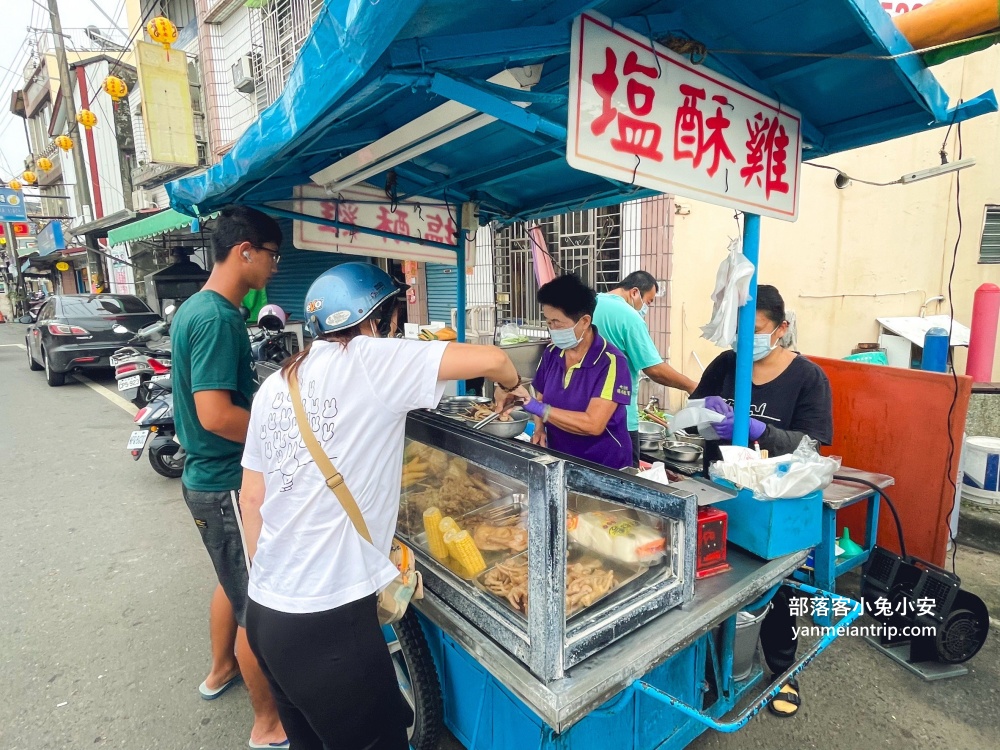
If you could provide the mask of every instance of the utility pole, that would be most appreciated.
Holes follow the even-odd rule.
[[[80,135],[80,126],[76,119],[77,114],[70,72],[67,58],[57,0],[47,0],[55,49],[63,104],[65,108],[69,135],[74,140],[73,154],[77,193],[82,205],[91,208],[91,221],[97,218],[93,213],[93,205],[83,151],[83,141]],[[106,284],[104,266],[101,258],[88,245],[87,250],[88,266],[96,269],[97,285],[106,291]]]

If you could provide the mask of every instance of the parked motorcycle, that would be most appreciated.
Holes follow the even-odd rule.
[[[165,311],[166,319],[149,325],[139,329],[125,347],[116,351],[109,360],[115,368],[115,376],[120,394],[140,408],[146,405],[151,398],[147,385],[152,382],[162,381],[169,378],[171,364],[170,355],[169,325],[175,306],[168,306]]]
[[[262,307],[258,315],[258,324],[259,331],[251,337],[251,346],[254,362],[269,362],[279,365],[291,355],[284,343],[284,326],[288,317],[279,305],[269,304]]]
[[[126,446],[135,461],[139,460],[148,444],[149,461],[154,471],[167,478],[181,478],[186,455],[183,448],[176,440],[176,431],[174,419],[172,385],[168,374],[164,379],[150,382],[143,387],[149,391],[150,401],[135,415],[134,422],[140,428],[132,432]]]

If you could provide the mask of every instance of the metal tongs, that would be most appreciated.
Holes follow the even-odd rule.
[[[498,418],[504,412],[494,412],[488,416],[473,425],[472,430],[478,430]]]

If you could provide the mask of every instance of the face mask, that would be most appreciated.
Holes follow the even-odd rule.
[[[649,308],[648,304],[644,302],[640,310],[638,311],[641,317],[645,319],[648,313]]]
[[[550,336],[553,344],[560,349],[565,350],[574,348],[580,343],[581,339],[576,337],[576,325],[569,329],[550,329]]]
[[[759,361],[768,356],[777,346],[777,344],[771,345],[771,337],[777,328],[768,333],[758,333],[754,335],[753,353],[752,358],[754,362]],[[732,344],[733,351],[737,351],[737,341],[735,338]]]

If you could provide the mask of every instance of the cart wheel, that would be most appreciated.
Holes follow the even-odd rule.
[[[392,626],[397,638],[397,642],[389,644],[392,660],[403,697],[413,712],[413,723],[408,729],[409,744],[412,750],[436,750],[443,721],[443,705],[439,681],[426,639],[413,609],[409,608],[403,618]]]

